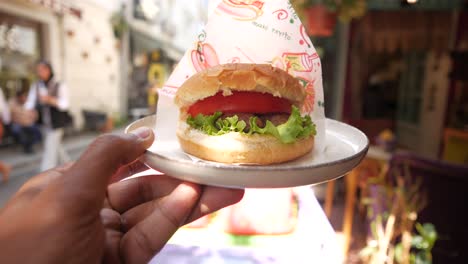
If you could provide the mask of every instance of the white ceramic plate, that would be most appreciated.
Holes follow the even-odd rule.
[[[290,162],[274,165],[265,166],[243,165],[234,165],[195,160],[182,151],[177,140],[157,143],[157,148],[153,145],[142,158],[143,162],[153,169],[183,180],[209,185],[237,188],[276,188],[291,187],[316,184],[341,177],[357,166],[368,151],[368,138],[359,130],[351,126],[331,119],[326,119],[326,139],[324,151],[320,152],[316,150],[301,158]],[[141,126],[154,127],[156,119],[154,115],[136,121],[127,127],[126,132],[129,132]]]

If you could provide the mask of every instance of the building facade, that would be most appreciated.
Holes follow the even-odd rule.
[[[8,96],[13,96],[16,91],[34,81],[34,64],[41,59],[50,61],[58,78],[67,84],[70,92],[71,111],[74,117],[76,129],[82,128],[84,123],[82,110],[101,112],[115,118],[132,116],[132,111],[144,109],[154,102],[148,92],[153,88],[161,85],[169,76],[173,68],[187,49],[195,45],[196,37],[203,27],[211,11],[221,0],[118,0],[114,1],[102,0],[1,0],[0,5],[0,85]],[[123,19],[126,25],[117,39],[115,28],[111,21],[116,15]]]
[[[74,1],[2,0],[0,4],[0,34],[0,52],[1,56],[0,71],[0,84],[10,97],[25,84],[34,81],[34,63],[41,58],[50,61],[54,68],[56,76],[68,85],[70,93],[71,111],[74,117],[76,128],[83,126],[82,110],[100,111],[112,116],[117,116],[122,114],[120,99],[122,91],[120,83],[120,47],[113,34],[109,20],[116,7],[105,3],[107,1],[96,1],[90,0]]]

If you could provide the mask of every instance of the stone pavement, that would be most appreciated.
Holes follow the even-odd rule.
[[[36,150],[34,154],[24,154],[19,146],[11,146],[0,149],[0,160],[12,166],[13,168],[8,182],[2,183],[0,181],[0,209],[8,200],[26,181],[39,172],[39,168],[42,156],[42,146],[37,145],[35,149]],[[87,146],[91,143],[93,139],[97,137],[99,133],[84,133],[66,137],[63,143],[66,151],[73,160],[77,159]]]

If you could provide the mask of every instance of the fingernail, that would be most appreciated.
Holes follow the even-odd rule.
[[[133,134],[137,136],[142,139],[144,139],[148,138],[151,134],[151,129],[147,127],[141,127],[131,132]]]

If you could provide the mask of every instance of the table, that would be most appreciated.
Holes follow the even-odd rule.
[[[256,240],[253,246],[238,246],[224,233],[220,226],[215,224],[205,229],[189,229],[183,228],[178,231],[160,253],[154,257],[151,263],[264,263],[342,263],[342,257],[336,235],[310,187],[293,188],[299,202],[298,221],[294,232],[288,235],[262,236],[251,238]],[[237,238],[243,240],[242,236]]]

